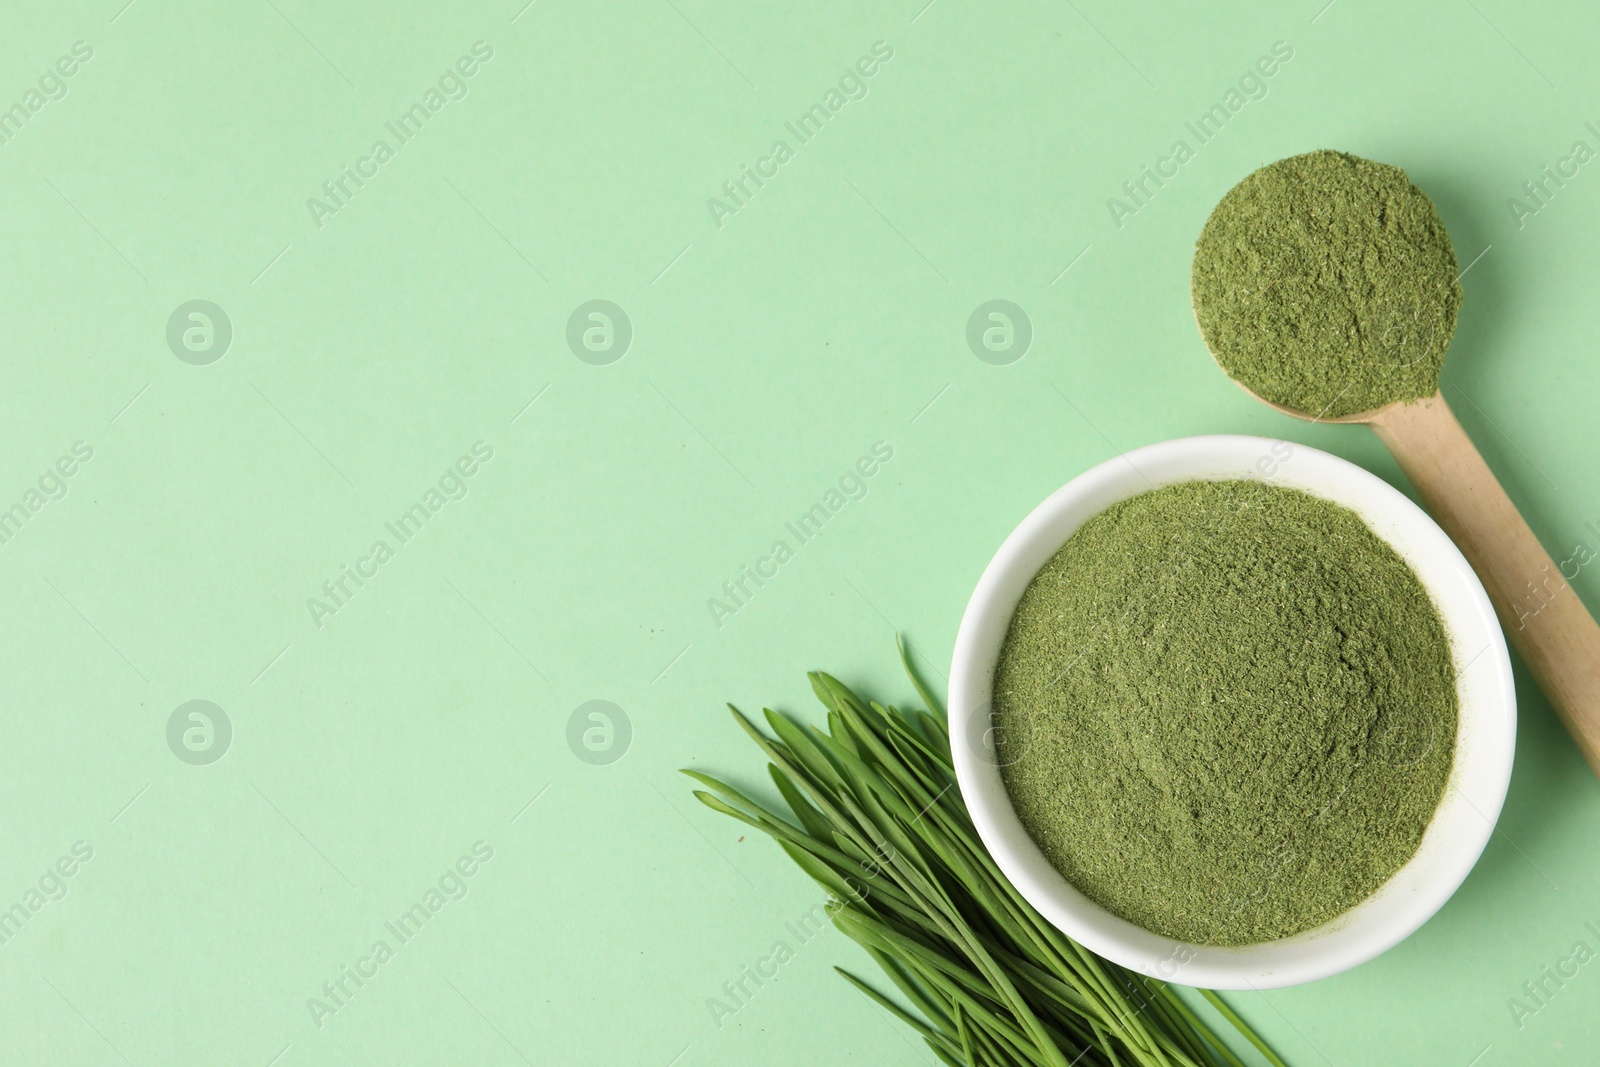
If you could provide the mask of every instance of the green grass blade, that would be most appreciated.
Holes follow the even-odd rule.
[[[945,712],[942,703],[937,700],[925,684],[913,664],[910,652],[909,644],[901,634],[896,633],[896,642],[903,669],[908,678],[929,712],[943,716]]]
[[[1207,989],[1199,990],[1207,1001],[1255,1047],[1257,1048],[1273,1067],[1287,1067],[1278,1056],[1215,992]]]

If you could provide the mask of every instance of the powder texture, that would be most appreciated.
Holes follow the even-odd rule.
[[[1444,226],[1428,197],[1399,168],[1325,149],[1281,160],[1252,173],[1227,193],[1212,212],[1197,242],[1191,276],[1194,311],[1206,344],[1225,371],[1257,396],[1313,417],[1337,417],[1434,395],[1461,299],[1456,259]]]
[[[1236,946],[1282,938],[1320,925],[1364,900],[1412,857],[1439,801],[1452,764],[1458,707],[1450,645],[1434,604],[1408,564],[1351,510],[1297,490],[1251,481],[1196,481],[1167,486],[1119,503],[1083,525],[1033,579],[1016,609],[998,663],[994,687],[995,750],[1016,814],[1049,860],[1084,894],[1117,915],[1161,935],[1193,943]]]

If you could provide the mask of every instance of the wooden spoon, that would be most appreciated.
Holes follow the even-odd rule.
[[[1543,548],[1461,426],[1440,392],[1419,401],[1395,403],[1342,417],[1322,419],[1264,400],[1246,388],[1246,392],[1283,413],[1313,421],[1368,424],[1390,451],[1436,521],[1455,542],[1483,582],[1508,637],[1596,774],[1600,776],[1600,628],[1569,584],[1582,560],[1566,560],[1571,574],[1564,573]]]

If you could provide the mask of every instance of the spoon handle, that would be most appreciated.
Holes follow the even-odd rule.
[[[1594,771],[1600,775],[1600,628],[1569,584],[1581,566],[1597,558],[1586,546],[1575,549],[1559,566],[1545,551],[1464,431],[1440,393],[1416,403],[1391,405],[1376,413],[1371,424],[1443,529],[1451,536],[1483,582],[1506,633]]]

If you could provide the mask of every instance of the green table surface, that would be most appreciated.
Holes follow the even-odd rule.
[[[972,584],[1003,537],[1045,494],[1116,452],[1183,435],[1241,431],[1325,448],[1406,486],[1369,431],[1291,421],[1246,398],[1207,359],[1188,308],[1189,254],[1209,207],[1250,169],[1285,155],[1331,146],[1403,166],[1436,201],[1468,274],[1444,390],[1508,491],[1557,558],[1600,543],[1594,244],[1600,229],[1600,14],[1576,2],[966,3],[751,5],[690,1],[323,5],[304,0],[64,0],[0,14],[0,302],[6,349],[0,419],[0,709],[0,1060],[8,1064],[612,1064],[645,1066],[923,1064],[928,1054],[831,971],[871,963],[836,931],[794,935],[820,894],[777,849],[692,801],[682,765],[758,784],[762,767],[722,704],[815,714],[802,671],[819,666],[889,699],[909,698],[891,642],[903,630],[937,681]],[[1463,888],[1420,932],[1374,962],[1312,985],[1230,999],[1295,1064],[1593,1064],[1600,1039],[1600,788],[1520,666],[1516,770],[1499,830]],[[782,941],[792,957],[732,1016],[711,1001]],[[1016,305],[1006,326],[973,350],[968,319],[992,299]],[[787,526],[820,503],[828,520],[802,540]],[[1574,586],[1600,605],[1600,568],[1583,568]]]

